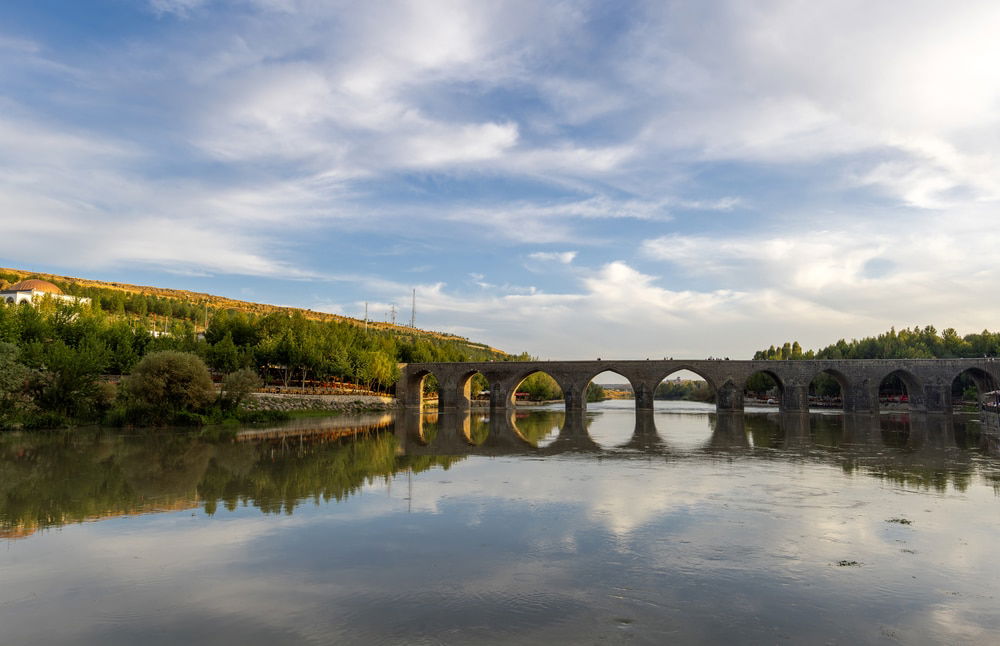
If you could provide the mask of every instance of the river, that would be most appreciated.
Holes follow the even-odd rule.
[[[242,429],[237,441],[211,443],[186,434],[123,434],[104,431],[0,435],[0,644],[266,644],[669,643],[995,643],[999,631],[1000,459],[992,454],[997,441],[971,417],[887,415],[858,418],[829,413],[787,417],[765,410],[721,416],[705,405],[658,401],[655,412],[637,417],[628,400],[594,404],[584,417],[566,416],[558,406],[490,418],[486,414],[308,419],[275,427]]]

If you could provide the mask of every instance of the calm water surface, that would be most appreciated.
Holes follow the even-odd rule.
[[[726,417],[694,404],[665,403],[653,413],[636,417],[629,402],[605,402],[582,417],[568,417],[560,410],[536,410],[490,419],[485,414],[310,420],[271,429],[250,429],[235,442],[215,444],[180,435],[129,436],[101,433],[0,436],[0,644],[240,644],[689,643],[996,643],[1000,634],[1000,458],[992,456],[997,439],[971,419],[904,415],[857,418],[838,415],[782,416],[768,411]]]

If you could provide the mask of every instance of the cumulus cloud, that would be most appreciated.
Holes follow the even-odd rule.
[[[997,241],[988,224],[1000,198],[998,124],[1000,8],[986,1],[945,8],[936,3],[806,5],[778,0],[757,7],[734,1],[641,4],[607,22],[590,3],[391,2],[357,5],[299,0],[254,0],[238,4],[188,0],[150,0],[143,39],[126,32],[100,43],[100,56],[72,56],[42,34],[1,33],[0,208],[11,215],[0,250],[10,261],[51,263],[70,268],[146,266],[164,270],[336,280],[377,253],[382,261],[355,272],[371,296],[391,304],[399,272],[426,266],[427,314],[439,328],[487,331],[508,325],[496,338],[538,352],[550,342],[572,354],[612,345],[628,355],[668,338],[672,354],[709,354],[724,325],[739,325],[740,336],[840,336],[929,320],[980,327],[998,314],[976,288],[998,278],[988,260]],[[489,267],[471,295],[451,281],[477,267],[457,267],[457,255]],[[324,296],[331,307],[370,296],[346,292]],[[320,239],[337,244],[335,252],[296,253]],[[578,348],[552,331],[578,328]],[[586,250],[586,265],[555,247]],[[420,249],[391,261],[385,249]]]

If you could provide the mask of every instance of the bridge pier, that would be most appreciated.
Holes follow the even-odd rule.
[[[654,407],[654,394],[657,383],[650,384],[649,382],[641,381],[635,383],[633,386],[636,410],[639,411],[652,411]]]
[[[743,390],[735,385],[732,381],[728,381],[719,387],[716,393],[716,404],[718,413],[742,413],[744,409],[744,399]]]
[[[586,408],[586,393],[587,385],[581,386],[577,384],[560,384],[563,391],[565,406],[567,414],[571,412],[585,412]]]
[[[438,407],[439,411],[462,411],[471,409],[471,403],[468,380],[463,384],[456,379],[439,379],[439,396]]]
[[[404,369],[400,378],[395,385],[395,392],[398,404],[405,408],[416,409],[420,409],[422,405],[422,394],[423,381],[427,373],[410,373]]]
[[[878,384],[872,385],[869,379],[866,377],[852,381],[847,388],[842,389],[843,404],[844,412],[853,414],[878,413]]]
[[[779,406],[781,412],[808,412],[809,407],[808,392],[808,384],[785,384],[781,394],[781,399]]]
[[[512,386],[508,380],[498,380],[490,382],[490,408],[492,416],[492,411],[513,409],[516,383]]]
[[[951,383],[945,385],[939,377],[934,379],[926,381],[923,390],[923,396],[924,410],[929,413],[946,413],[952,411]]]

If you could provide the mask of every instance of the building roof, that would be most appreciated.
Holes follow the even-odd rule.
[[[63,294],[62,290],[51,282],[39,279],[30,279],[21,281],[10,286],[2,291],[40,291],[55,294]]]

